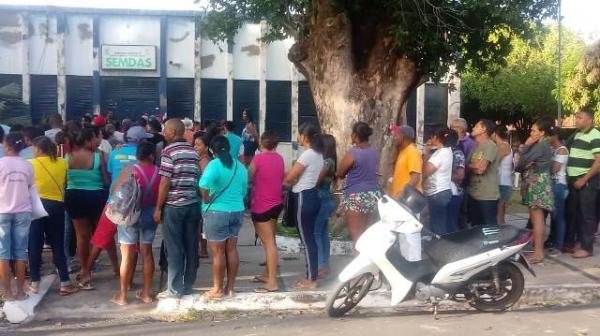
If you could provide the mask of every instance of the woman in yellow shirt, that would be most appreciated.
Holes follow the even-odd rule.
[[[67,163],[63,158],[57,157],[56,146],[47,136],[41,136],[34,139],[33,144],[34,159],[29,160],[34,169],[35,183],[44,207],[50,216],[32,221],[29,233],[29,261],[31,281],[30,289],[31,293],[37,293],[39,288],[42,250],[45,236],[51,247],[53,255],[53,261],[58,270],[60,281],[60,288],[59,295],[64,296],[77,292],[78,288],[71,284],[64,252],[64,227],[65,218],[64,193],[66,181]]]

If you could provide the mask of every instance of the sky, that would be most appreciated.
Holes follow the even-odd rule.
[[[194,0],[89,0],[0,0],[0,4],[29,5],[50,5],[76,7],[120,8],[156,9],[169,10],[182,10],[199,9],[200,5],[194,4]],[[575,31],[588,43],[600,38],[600,24],[598,20],[598,13],[600,13],[600,0],[562,0],[563,14],[563,22],[565,26]],[[208,0],[200,0],[201,3],[206,3]]]

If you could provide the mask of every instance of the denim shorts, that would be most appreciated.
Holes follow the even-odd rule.
[[[28,248],[29,230],[31,222],[31,212],[22,212],[16,213],[0,214],[0,260],[9,260],[28,261],[27,248]]]
[[[504,185],[499,185],[500,200],[507,201],[509,201],[511,196],[512,190],[512,186]]]
[[[154,240],[157,226],[153,218],[155,207],[151,206],[142,209],[139,221],[132,225],[117,225],[119,243],[127,245],[138,244],[152,244]]]
[[[243,219],[243,211],[233,212],[212,211],[208,211],[203,214],[203,234],[208,241],[221,242],[233,237],[234,238],[238,238]]]

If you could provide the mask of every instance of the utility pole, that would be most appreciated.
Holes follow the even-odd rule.
[[[558,74],[557,87],[558,96],[557,103],[557,120],[558,126],[562,126],[562,25],[561,0],[558,0],[558,48],[557,52],[558,60],[558,71],[557,76]]]

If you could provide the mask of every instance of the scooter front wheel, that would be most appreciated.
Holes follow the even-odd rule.
[[[329,296],[325,307],[329,316],[332,317],[340,317],[344,315],[352,309],[365,297],[374,281],[374,275],[371,273],[364,273],[346,282],[340,282],[336,287],[330,296]]]

